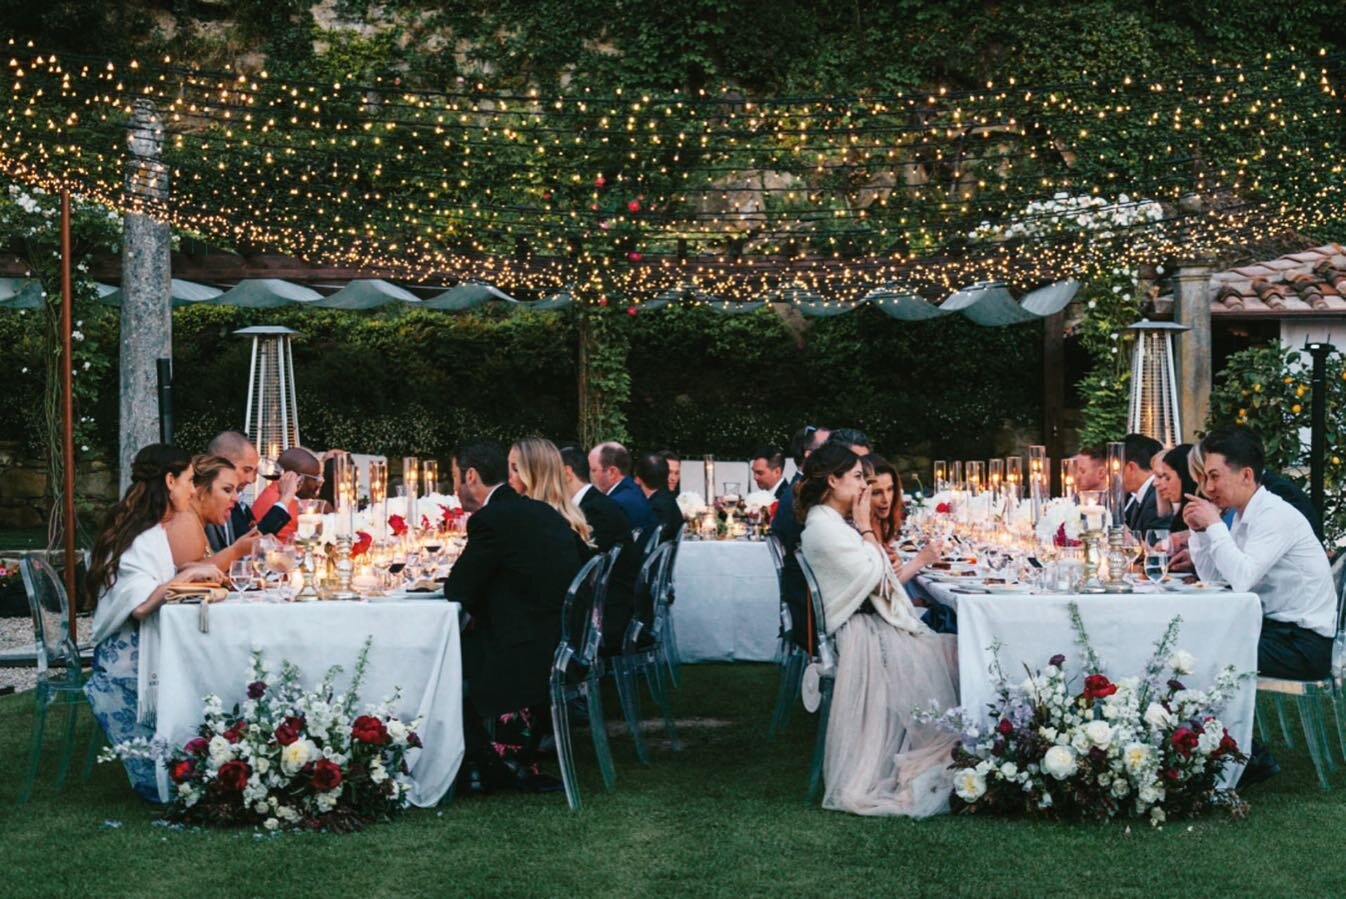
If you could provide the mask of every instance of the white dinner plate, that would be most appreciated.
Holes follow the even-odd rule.
[[[994,584],[980,583],[974,582],[974,586],[978,587],[989,593],[998,594],[1023,594],[1030,593],[1033,589],[1032,585],[1020,583]]]
[[[1179,581],[1174,583],[1164,584],[1164,589],[1171,592],[1194,594],[1203,594],[1227,591],[1231,588],[1227,583],[1218,581],[1212,582],[1197,582],[1189,584]]]

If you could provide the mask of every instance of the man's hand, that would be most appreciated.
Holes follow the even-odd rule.
[[[280,476],[277,482],[280,496],[279,501],[282,505],[286,505],[295,498],[300,483],[301,477],[298,472],[290,471],[285,471]]]
[[[1210,501],[1188,493],[1186,497],[1188,501],[1184,506],[1183,513],[1184,519],[1189,526],[1196,531],[1205,531],[1208,527],[1221,520],[1220,510]]]

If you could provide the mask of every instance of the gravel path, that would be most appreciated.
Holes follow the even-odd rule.
[[[22,617],[0,617],[0,648],[6,649],[19,648],[31,648],[33,644],[33,626],[30,618]],[[34,668],[0,668],[0,689],[11,686],[17,691],[31,690],[36,684],[36,672]],[[81,616],[77,622],[79,642],[86,643],[91,635],[92,621],[91,616]]]

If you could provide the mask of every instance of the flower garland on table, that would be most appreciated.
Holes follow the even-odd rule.
[[[1240,818],[1247,808],[1234,791],[1217,786],[1226,766],[1247,759],[1218,716],[1245,676],[1226,666],[1208,691],[1190,689],[1178,679],[1193,672],[1194,657],[1174,647],[1182,618],[1174,616],[1141,676],[1110,680],[1090,645],[1076,604],[1070,604],[1072,623],[1083,651],[1086,674],[1080,689],[1073,688],[1064,671],[1065,656],[1058,654],[1019,684],[1011,684],[1000,667],[998,644],[992,647],[997,699],[989,704],[990,728],[960,707],[939,715],[920,712],[919,719],[959,732],[962,738],[953,753],[955,812],[1021,814],[1058,818],[1107,820],[1119,817],[1147,818],[1156,827],[1169,818],[1190,817],[1217,806]]]
[[[259,825],[268,830],[288,829],[354,831],[375,820],[385,820],[408,805],[411,786],[407,756],[412,749],[423,746],[416,732],[421,721],[402,722],[390,709],[400,700],[400,691],[357,715],[358,692],[365,675],[372,640],[366,640],[356,661],[351,687],[345,694],[337,693],[333,684],[342,667],[332,666],[317,689],[306,692],[300,684],[300,670],[284,661],[278,676],[270,675],[258,651],[253,653],[246,701],[226,711],[218,695],[204,696],[204,720],[196,735],[180,748],[142,738],[105,749],[100,760],[144,758],[165,763],[173,789],[166,816],[186,823],[222,825]]]

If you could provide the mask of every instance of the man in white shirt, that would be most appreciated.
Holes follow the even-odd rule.
[[[1337,626],[1336,597],[1327,556],[1304,515],[1261,485],[1265,457],[1260,440],[1245,427],[1222,427],[1208,434],[1200,444],[1206,470],[1202,486],[1210,501],[1189,494],[1182,514],[1193,532],[1189,545],[1198,575],[1204,580],[1223,579],[1236,591],[1253,591],[1260,597],[1264,615],[1258,649],[1259,672],[1266,676],[1305,680],[1324,678],[1329,673],[1332,648]],[[1234,509],[1233,523],[1227,528],[1219,516],[1222,509]]]

